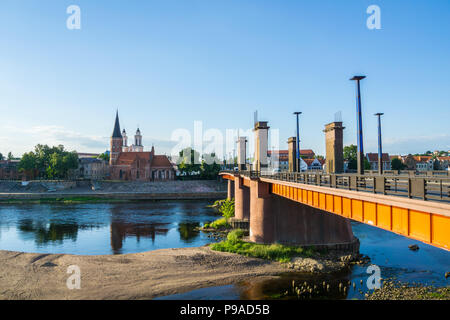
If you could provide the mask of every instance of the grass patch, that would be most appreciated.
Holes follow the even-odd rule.
[[[217,251],[235,253],[250,257],[261,258],[263,259],[277,261],[283,263],[290,262],[293,257],[298,256],[303,256],[310,257],[314,255],[314,249],[305,249],[301,247],[291,246],[287,246],[279,244],[274,244],[268,245],[245,242],[241,240],[243,231],[241,230],[234,230],[227,235],[227,240],[217,243],[211,245],[211,249]]]
[[[213,222],[204,224],[203,228],[205,229],[209,229],[210,228],[218,230],[225,229],[230,229],[231,227],[226,218],[221,218]]]

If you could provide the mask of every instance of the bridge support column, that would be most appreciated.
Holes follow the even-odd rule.
[[[270,193],[270,185],[271,184],[259,181],[259,179],[252,179],[250,183],[250,240],[259,243],[273,243],[275,240],[274,230],[275,214],[272,208],[272,196]]]
[[[234,183],[236,182],[229,180],[228,180],[227,197],[228,200],[230,200],[235,197],[234,190],[235,192]]]
[[[252,179],[250,183],[250,241],[264,244],[277,243],[289,245],[310,246],[348,252],[359,252],[359,241],[353,234],[351,225],[349,220],[343,217],[276,195],[271,193],[270,183],[261,181],[258,179]]]
[[[242,184],[244,179],[237,175],[234,182],[235,188],[235,220],[249,220],[250,216],[250,189]]]

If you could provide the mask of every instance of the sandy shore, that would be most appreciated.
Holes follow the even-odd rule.
[[[254,277],[275,275],[288,271],[280,263],[245,257],[239,255],[212,251],[207,247],[193,248],[167,249],[134,254],[94,256],[81,256],[61,254],[41,254],[0,251],[0,299],[151,299],[155,297],[185,292],[204,287],[231,284]],[[67,274],[67,268],[72,265],[77,265],[81,272],[81,289],[68,289],[66,283],[71,274]]]

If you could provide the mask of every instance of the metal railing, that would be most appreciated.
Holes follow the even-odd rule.
[[[238,174],[246,176],[253,179],[260,178],[264,178],[276,180],[296,183],[356,191],[368,192],[378,194],[407,197],[413,199],[418,199],[428,201],[435,201],[450,202],[450,178],[446,176],[419,176],[397,175],[369,175],[347,174],[331,174],[308,172],[296,173],[284,172],[275,174],[253,171],[222,170],[222,173]]]

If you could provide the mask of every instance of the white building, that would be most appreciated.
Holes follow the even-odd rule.
[[[432,171],[433,169],[433,160],[429,160],[427,161],[422,161],[416,162],[416,170],[420,172],[428,171]]]

